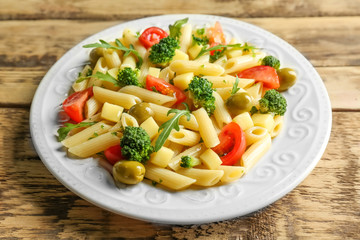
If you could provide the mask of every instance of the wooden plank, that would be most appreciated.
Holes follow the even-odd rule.
[[[2,36],[0,39],[0,66],[5,67],[31,67],[35,66],[40,67],[49,67],[69,49],[85,38],[101,30],[120,23],[122,21],[96,22],[90,22],[59,20],[46,20],[42,21],[0,21],[0,28],[2,31]],[[322,18],[294,18],[290,19],[276,18],[242,19],[248,22],[264,28],[279,36],[291,44],[307,57],[313,65],[318,67],[323,66],[360,66],[360,37],[360,17],[343,17],[339,18],[327,17]]]
[[[323,1],[304,0],[295,2],[290,0],[280,1],[273,0],[269,1],[255,0],[251,1],[219,0],[176,1],[158,0],[155,5],[152,0],[133,0],[130,5],[125,1],[102,0],[101,4],[97,1],[92,0],[84,1],[63,1],[59,0],[47,1],[37,0],[27,1],[17,4],[13,1],[9,0],[2,0],[0,11],[0,19],[4,20],[15,19],[85,19],[108,20],[125,20],[155,15],[183,13],[204,14],[209,14],[233,17],[301,17],[328,16],[352,16],[357,15],[360,11],[360,6],[358,1],[346,0],[341,1],[333,0],[326,1],[326,5]]]
[[[360,112],[334,112],[332,134],[326,151],[321,160],[311,174],[295,189],[285,197],[259,212],[247,216],[226,221],[200,225],[180,226],[163,225],[153,224],[120,216],[101,209],[81,199],[63,187],[48,171],[41,162],[31,145],[28,122],[29,111],[25,109],[0,108],[0,130],[1,134],[0,143],[0,200],[0,235],[4,238],[46,238],[50,239],[59,238],[63,239],[70,238],[84,239],[89,238],[110,238],[187,239],[292,239],[302,238],[343,239],[356,239],[360,234],[360,200],[359,196],[360,186],[360,140],[359,124]]]
[[[0,83],[2,87],[0,89],[0,106],[28,106],[30,105],[38,85],[48,69],[45,67],[4,67],[0,69]],[[323,80],[329,94],[333,109],[337,111],[345,110],[360,111],[360,83],[358,77],[360,74],[360,67],[318,67],[316,68]]]

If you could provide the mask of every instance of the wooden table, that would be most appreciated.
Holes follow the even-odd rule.
[[[146,0],[120,1],[103,0],[65,1],[58,0],[46,1],[36,0],[28,1],[0,0],[0,7],[0,132],[0,238],[11,239],[23,238],[58,239],[116,238],[177,239],[296,239],[300,238],[321,239],[360,239],[360,38],[360,0],[329,1],[304,0],[300,1],[246,1],[208,0],[186,1]],[[29,111],[32,98],[40,81],[52,65],[69,49],[81,40],[105,28],[130,20],[147,16],[171,13],[190,13],[211,14],[235,18],[261,27],[279,36],[291,44],[307,57],[321,75],[331,98],[333,113],[333,125],[330,141],[324,154],[315,169],[299,186],[283,198],[262,210],[245,217],[240,217],[232,220],[201,225],[182,226],[160,225],[126,218],[101,209],[76,196],[56,180],[44,166],[33,148],[29,131]]]

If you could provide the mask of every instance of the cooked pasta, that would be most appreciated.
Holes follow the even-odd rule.
[[[258,77],[264,75],[261,69],[270,69],[275,74],[278,67],[269,65],[265,60],[266,52],[244,42],[240,43],[234,37],[230,42],[226,42],[226,36],[220,31],[215,41],[213,28],[204,28],[202,33],[185,18],[176,22],[168,31],[155,27],[151,27],[143,31],[139,36],[129,29],[125,29],[118,39],[108,43],[102,40],[98,43],[85,45],[86,48],[95,48],[97,58],[91,57],[91,64],[84,67],[72,87],[75,92],[63,102],[62,107],[72,121],[59,129],[59,139],[70,155],[78,158],[97,157],[105,158],[112,165],[114,181],[129,184],[135,184],[144,178],[172,190],[183,190],[195,184],[198,188],[230,183],[236,181],[251,169],[268,150],[272,143],[272,139],[278,136],[284,124],[283,114],[286,110],[286,101],[276,89],[281,85],[279,79],[271,75],[264,80]],[[118,176],[123,172],[117,168],[130,162],[141,168],[129,167],[126,176]],[[246,96],[251,100],[245,101]],[[268,93],[273,95],[267,98]]]

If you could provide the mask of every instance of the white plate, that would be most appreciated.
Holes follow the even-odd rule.
[[[203,223],[223,220],[245,215],[260,209],[274,202],[295,188],[313,169],[321,157],[325,149],[330,135],[332,118],[329,98],[321,78],[309,62],[295,48],[276,36],[258,27],[239,21],[223,17],[204,15],[165,15],[135,20],[109,28],[86,39],[67,52],[49,71],[40,83],[32,103],[30,118],[31,135],[37,151],[44,164],[55,177],[74,193],[100,207],[119,214],[148,221],[172,224],[186,224]],[[68,158],[55,136],[59,126],[57,117],[59,108],[78,73],[87,60],[90,49],[83,49],[83,45],[96,42],[101,39],[110,41],[121,35],[124,28],[129,28],[136,32],[151,26],[166,28],[177,20],[188,17],[190,22],[196,25],[212,24],[216,21],[220,21],[227,36],[252,43],[280,59],[282,66],[294,68],[298,73],[298,82],[284,94],[288,102],[288,110],[285,116],[285,126],[282,132],[274,141],[270,150],[249,173],[235,183],[201,190],[188,190],[180,192],[168,192],[145,183],[122,189],[115,187],[111,177],[105,170],[98,166],[97,161],[93,159],[77,160]]]

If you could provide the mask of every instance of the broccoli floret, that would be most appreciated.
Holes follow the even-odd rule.
[[[180,48],[178,40],[175,39],[169,36],[165,38],[164,38],[159,41],[159,43],[153,45],[150,50],[149,59],[152,63],[157,64],[163,66],[170,62],[175,55],[175,50]]]
[[[280,61],[276,58],[273,56],[268,56],[264,57],[262,61],[262,65],[268,66],[272,67],[276,69],[279,69],[280,65]]]
[[[184,168],[191,168],[195,166],[200,164],[200,160],[197,158],[195,158],[191,156],[182,156],[181,159],[180,166]]]
[[[276,115],[280,115],[282,116],[286,112],[287,104],[286,100],[279,92],[274,89],[266,91],[265,95],[259,100],[259,109],[258,109],[260,113],[273,113]]]
[[[215,98],[213,95],[212,82],[209,81],[205,78],[200,78],[202,77],[195,76],[190,83],[187,90],[191,91],[190,92],[190,95],[193,100],[195,108],[196,107],[204,107],[210,117],[212,115],[215,109]]]
[[[122,70],[119,70],[118,75],[118,83],[121,87],[129,85],[142,86],[139,81],[138,79],[139,75],[139,69],[136,68],[134,71],[131,67],[126,67]]]
[[[122,155],[127,159],[144,163],[150,158],[150,155],[154,150],[149,136],[145,130],[140,127],[136,127],[128,126],[124,128],[123,136],[120,143]]]

